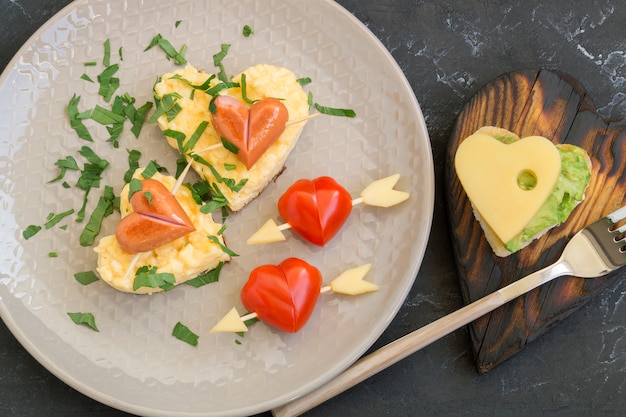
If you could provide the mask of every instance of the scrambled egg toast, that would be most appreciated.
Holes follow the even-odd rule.
[[[215,76],[210,80],[211,75],[188,65],[183,69],[163,75],[154,87],[155,97],[160,100],[167,96],[173,97],[179,108],[175,115],[162,114],[158,120],[159,127],[164,131],[183,132],[187,141],[191,138],[200,124],[204,122],[209,123],[196,143],[192,151],[212,166],[194,160],[192,167],[204,179],[211,184],[215,184],[228,201],[229,208],[233,211],[238,211],[260,194],[265,187],[282,171],[286,159],[295,145],[306,122],[302,121],[288,126],[282,134],[249,170],[245,166],[236,155],[222,146],[209,150],[204,150],[214,145],[221,144],[221,139],[211,124],[211,115],[209,111],[209,104],[213,96],[197,88],[207,82],[213,87],[221,83]],[[288,109],[290,122],[308,116],[309,112],[308,97],[292,72],[284,68],[270,65],[260,64],[245,70],[246,77],[246,95],[251,101],[271,97],[279,99]],[[219,94],[227,94],[242,100],[242,87],[233,87],[219,91]],[[176,139],[166,135],[167,140],[172,147],[179,149],[179,143]],[[242,79],[240,74],[233,77],[232,81],[239,83]],[[237,184],[244,184],[240,189]],[[187,161],[191,158],[186,154]]]
[[[224,245],[223,239],[219,232],[221,225],[214,222],[211,214],[205,214],[200,211],[200,206],[195,202],[189,189],[185,186],[181,186],[176,193],[176,199],[189,217],[196,230],[169,243],[147,252],[132,254],[125,251],[120,247],[114,235],[103,237],[94,251],[98,254],[97,271],[103,281],[120,291],[141,294],[157,292],[162,292],[162,288],[141,287],[133,289],[134,280],[137,269],[143,266],[156,267],[157,273],[170,273],[174,275],[175,281],[174,285],[178,285],[218,266],[220,262],[227,262],[231,258],[220,245]],[[122,218],[132,212],[132,208],[129,202],[129,184],[122,189],[120,196],[120,210]],[[168,190],[172,189],[176,181],[173,177],[156,173],[152,178],[164,184]],[[134,178],[141,179],[142,168],[135,171]],[[209,236],[215,237],[221,244],[211,240]]]

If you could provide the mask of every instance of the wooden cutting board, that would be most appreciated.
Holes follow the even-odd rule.
[[[449,223],[464,303],[469,303],[556,261],[570,237],[582,228],[626,203],[626,127],[624,121],[610,122],[599,116],[582,86],[570,77],[562,73],[544,70],[514,72],[503,75],[482,88],[465,106],[459,116],[451,137],[446,157],[445,179]],[[494,255],[473,215],[469,201],[457,178],[454,168],[454,156],[460,142],[482,126],[497,126],[513,131],[521,137],[540,134],[556,143],[570,143],[585,148],[592,160],[592,179],[586,193],[586,198],[573,212],[567,222],[553,229],[541,238],[519,252],[502,259]],[[600,279],[584,279],[572,277],[561,277],[515,300],[474,322],[469,327],[478,372],[485,372],[520,351],[525,345],[538,337],[617,279],[626,277],[626,270],[620,270]]]

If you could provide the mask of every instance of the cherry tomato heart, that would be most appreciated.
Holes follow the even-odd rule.
[[[251,272],[248,280],[241,291],[241,299],[244,306],[249,312],[255,312],[260,320],[267,324],[285,332],[294,333],[301,329],[308,320],[314,309],[319,296],[323,277],[317,268],[298,258],[289,258],[276,265],[263,265],[256,268]]]
[[[318,246],[323,246],[335,236],[349,217],[352,209],[352,199],[349,193],[331,177],[323,176],[313,180],[303,179],[296,181],[280,198],[278,202],[278,209],[281,216],[292,228],[301,237]]]

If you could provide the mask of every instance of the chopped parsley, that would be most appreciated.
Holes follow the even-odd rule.
[[[335,108],[323,106],[315,102],[314,106],[316,110],[323,114],[329,115],[336,116],[350,117],[351,118],[356,116],[356,112],[351,109],[347,109]]]
[[[74,94],[70,100],[66,108],[67,113],[69,118],[71,128],[75,130],[79,138],[92,142],[93,140],[87,128],[80,117],[80,113],[78,110],[78,106],[81,97]]]
[[[183,82],[193,89],[194,90],[199,90],[204,91],[206,92],[210,87],[212,81],[216,78],[216,74],[212,74],[201,84],[196,85],[192,83],[188,80],[184,78],[179,74],[175,74],[169,79],[177,79]]]
[[[38,233],[42,228],[41,226],[37,225],[29,225],[22,233],[23,236],[26,241]]]
[[[127,183],[131,180],[133,174],[139,167],[139,160],[142,154],[139,150],[127,150],[128,154],[128,159],[129,169],[125,172],[124,177],[124,182]]]
[[[303,77],[296,80],[301,86],[304,86],[310,84],[312,81],[313,80],[309,77]]]
[[[242,32],[242,33],[244,37],[248,37],[254,34],[254,30],[248,25],[244,25]]]
[[[198,342],[199,336],[193,332],[186,326],[180,322],[177,322],[174,328],[173,327],[172,335],[178,339],[193,346],[197,346]]]
[[[173,274],[169,273],[158,273],[156,267],[143,266],[137,269],[133,285],[133,290],[135,291],[141,287],[160,288],[166,291],[171,290],[174,286],[176,280]]]
[[[99,199],[96,207],[92,213],[79,238],[80,246],[89,246],[93,244],[95,240],[95,238],[100,232],[103,219],[113,213],[116,199],[112,187],[108,186],[105,186],[103,194]]]
[[[239,148],[223,137],[220,137],[222,143],[225,149],[236,155],[239,151]]]
[[[152,39],[150,43],[144,50],[144,52],[149,50],[157,46],[159,46],[166,56],[168,60],[174,60],[175,64],[179,65],[183,65],[187,63],[187,61],[184,56],[188,47],[184,43],[178,52],[171,43],[167,39],[163,38],[161,34],[156,34]]]
[[[97,104],[92,111],[90,117],[93,120],[102,125],[106,125],[118,123],[123,123],[125,119],[125,115],[121,115],[116,112],[104,108]]]
[[[219,188],[214,182],[210,187],[209,191],[211,195],[211,201],[201,207],[200,210],[203,214],[207,214],[212,212],[220,208],[222,208],[228,205],[228,201]]]
[[[49,252],[48,255],[48,257],[53,258],[59,257],[58,256],[57,252]]]
[[[250,104],[254,104],[255,101],[258,101],[256,100],[252,100],[247,97],[247,77],[245,73],[242,73],[240,79],[241,90],[242,98],[246,103]]]
[[[110,39],[106,39],[103,45],[104,47],[103,66],[108,67],[110,66]]]
[[[68,155],[65,159],[61,159],[56,161],[54,165],[58,166],[60,169],[59,175],[55,178],[49,181],[49,184],[63,179],[68,169],[73,170],[80,170],[80,169],[74,157]]]
[[[58,214],[50,213],[45,224],[44,225],[46,229],[49,229],[57,224],[64,218],[74,213],[74,209],[71,209],[64,212]]]
[[[183,147],[184,153],[193,149],[208,125],[210,123],[207,121],[202,121],[189,139],[184,145]]]
[[[84,146],[77,152],[87,159],[88,163],[84,164],[81,174],[75,186],[85,192],[82,206],[77,215],[77,222],[81,222],[84,218],[89,193],[92,188],[99,188],[102,172],[108,167],[109,162],[101,158],[90,148],[86,146]]]
[[[141,180],[140,180],[136,178],[132,178],[129,182],[129,190],[128,197],[129,201],[135,193],[142,190],[142,185]]]
[[[166,170],[167,169],[158,164],[155,160],[151,160],[146,166],[142,172],[142,174],[143,178],[147,179],[151,178],[158,172],[165,172]]]
[[[146,120],[148,112],[153,106],[152,102],[147,102],[142,106],[136,109],[133,103],[129,103],[125,108],[125,113],[127,117],[130,121],[132,125],[130,130],[137,139]]]
[[[229,44],[222,44],[220,52],[216,53],[213,57],[214,65],[219,68],[218,79],[224,83],[228,83],[229,81],[228,77],[224,68],[222,61],[226,56],[231,45]],[[213,95],[215,94],[210,94]]]
[[[92,271],[85,271],[83,272],[79,272],[74,274],[74,276],[75,280],[83,285],[88,285],[94,282],[97,282],[99,279],[96,274]]]
[[[99,330],[96,325],[94,315],[88,312],[87,313],[77,312],[67,312],[68,315],[75,324],[79,325],[83,324],[89,327],[94,331],[99,332]]]
[[[209,235],[208,238],[210,240],[219,246],[223,252],[231,256],[235,257],[240,256],[220,242],[220,241],[217,236]]]
[[[156,106],[155,111],[152,115],[148,120],[148,123],[155,123],[161,116],[165,114],[168,122],[172,121],[180,112],[182,108],[176,101],[181,97],[176,93],[171,93],[169,94],[165,94],[164,96],[159,98],[155,93],[154,98]]]
[[[219,281],[219,276],[224,263],[220,262],[217,267],[192,279],[185,282],[185,284],[198,288],[207,284]]]
[[[100,85],[99,89],[98,94],[102,96],[106,102],[110,102],[113,95],[120,85],[120,81],[119,78],[114,76],[119,69],[119,64],[115,64],[108,66],[96,77]]]

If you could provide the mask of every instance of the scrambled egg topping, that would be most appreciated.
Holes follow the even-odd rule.
[[[192,137],[195,131],[202,122],[210,122],[193,148],[193,152],[208,162],[211,166],[195,161],[191,164],[193,168],[205,180],[217,186],[229,202],[228,206],[233,211],[238,211],[262,192],[265,187],[282,171],[285,161],[295,145],[306,122],[303,121],[289,125],[278,139],[248,171],[235,154],[221,146],[216,149],[204,150],[212,145],[221,144],[221,140],[212,125],[209,104],[213,96],[191,86],[202,86],[212,76],[189,65],[183,69],[163,75],[154,87],[155,96],[162,100],[165,96],[174,97],[180,109],[174,116],[164,114],[157,120],[162,131],[171,130],[184,133],[187,141]],[[280,99],[288,109],[290,122],[308,116],[309,112],[308,97],[292,72],[282,67],[260,64],[245,70],[246,77],[246,95],[251,101],[271,97]],[[242,87],[234,87],[220,91],[219,94],[227,94],[242,100]],[[170,145],[178,150],[177,139],[166,136]],[[221,82],[215,76],[210,83],[212,87]],[[232,81],[239,83],[242,79],[240,74],[233,77]],[[242,180],[246,183],[240,189],[234,185],[241,184]]]
[[[157,292],[162,292],[162,288],[140,287],[134,291],[133,285],[137,269],[143,266],[156,267],[158,273],[170,273],[175,276],[175,286],[196,277],[202,273],[216,268],[220,262],[228,262],[231,258],[218,243],[208,238],[213,235],[223,246],[224,242],[222,236],[218,234],[222,224],[215,223],[211,215],[200,212],[200,206],[195,202],[189,189],[185,186],[181,186],[175,194],[177,200],[188,216],[196,230],[167,244],[147,252],[136,254],[131,254],[121,249],[114,235],[103,237],[94,251],[98,254],[97,271],[103,281],[120,291],[141,294]],[[128,197],[130,185],[126,184],[120,195],[120,211],[123,218],[132,212]],[[174,177],[163,175],[157,172],[152,178],[164,184],[168,190],[172,189],[176,181]],[[134,178],[142,179],[143,167],[135,171]]]

